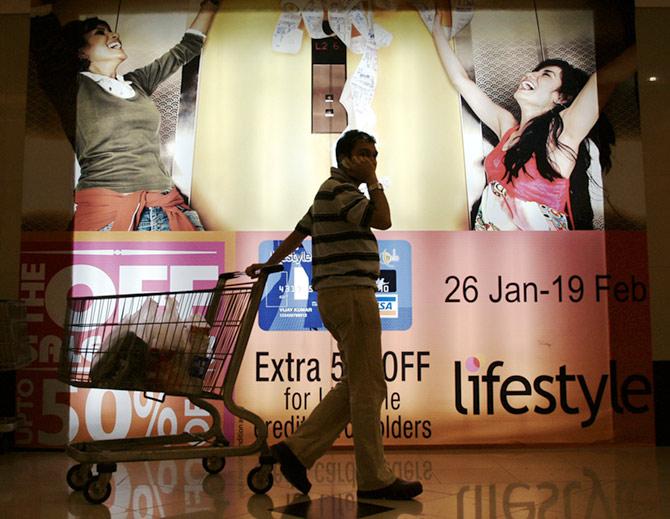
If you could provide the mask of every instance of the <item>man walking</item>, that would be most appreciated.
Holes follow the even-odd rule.
[[[403,481],[394,475],[385,461],[380,430],[380,411],[386,392],[381,345],[381,324],[375,292],[379,271],[379,253],[376,239],[370,228],[385,230],[391,226],[390,209],[382,187],[376,176],[377,154],[374,137],[353,129],[342,136],[336,146],[337,168],[332,168],[330,177],[320,187],[309,210],[266,262],[249,266],[245,271],[253,277],[260,267],[279,263],[299,246],[308,235],[312,237],[313,288],[318,292],[318,308],[325,326],[337,341],[344,365],[343,378],[329,392],[292,436],[272,447],[271,452],[280,464],[282,473],[290,483],[303,493],[308,493],[311,485],[307,477],[307,469],[328,450],[350,421],[352,425],[354,443],[358,497],[381,499],[412,499],[423,491],[420,481]],[[357,188],[362,183],[366,183],[370,199],[366,198]]]

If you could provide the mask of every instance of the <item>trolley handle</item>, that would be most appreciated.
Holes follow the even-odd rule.
[[[242,276],[246,276],[246,273],[242,271],[234,271],[230,272],[226,272],[222,273],[217,277],[219,282],[216,288],[219,289],[224,285],[226,281],[238,278]],[[263,274],[268,275],[274,273],[280,272],[284,270],[283,264],[277,264],[273,265],[266,266],[256,270],[254,273],[258,275]]]
[[[284,271],[284,266],[280,263],[281,264],[271,265],[265,266],[257,269],[253,272],[254,276],[252,277],[258,277],[262,275],[267,276],[271,274]],[[246,272],[240,273],[246,275]]]
[[[266,274],[267,275],[284,271],[284,268],[282,264],[278,264],[274,265],[271,265],[263,267],[257,271],[262,274]]]
[[[239,277],[244,274],[243,272],[235,271],[231,272],[227,272],[221,273],[218,277],[218,281],[221,283],[231,279],[235,279]]]
[[[224,288],[228,280],[235,279],[243,275],[247,275],[243,272],[235,271],[233,272],[226,272],[219,275],[217,284],[212,294],[212,298],[205,313],[205,321],[212,327],[217,314]],[[257,270],[257,274],[267,277],[270,274],[280,272],[284,270],[283,266],[280,264],[263,267]]]

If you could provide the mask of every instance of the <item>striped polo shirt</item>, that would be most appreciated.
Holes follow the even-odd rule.
[[[312,237],[312,266],[313,270],[312,283],[314,289],[350,286],[367,286],[375,288],[379,273],[379,255],[377,241],[370,227],[374,204],[360,192],[353,180],[336,168],[331,168],[331,177],[321,185],[309,210],[297,225],[296,230]]]

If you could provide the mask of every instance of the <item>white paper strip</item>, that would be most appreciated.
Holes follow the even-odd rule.
[[[470,23],[474,14],[474,0],[455,0],[451,2],[451,7],[452,27],[443,27],[448,39],[455,36]],[[435,2],[430,0],[410,0],[410,2],[417,10],[428,30],[432,33],[432,28],[435,22],[436,16]]]
[[[345,3],[341,2],[333,1],[329,3],[328,12],[328,19],[332,30],[343,43],[349,48],[351,44],[351,36],[352,26],[350,14],[351,5],[352,6],[360,0],[351,0]]]
[[[369,39],[373,38],[375,36],[370,34],[368,19],[368,15],[363,9],[363,4],[362,2],[350,10],[350,15],[352,23],[358,31],[364,38]]]
[[[430,33],[432,29],[434,22],[436,13],[435,6],[435,2],[430,0],[410,0],[410,3],[415,7]]]
[[[391,33],[378,24],[376,22],[374,25],[374,39],[376,48],[383,48],[387,47],[391,44],[393,37]]]
[[[366,46],[365,50],[356,70],[346,83],[341,96],[340,101],[348,112],[348,129],[357,129],[374,134],[376,126],[376,115],[371,107],[375,92],[378,74],[378,62],[377,49],[371,44]]]
[[[298,28],[302,19],[301,12],[302,2],[282,0],[281,5],[281,13],[273,34],[272,43],[273,50],[284,53],[293,54],[297,54],[301,48],[303,37],[303,31]]]
[[[305,22],[305,26],[309,34],[312,39],[321,39],[329,36],[323,31],[324,11],[324,6],[322,0],[310,0],[302,11],[302,16]]]
[[[474,13],[474,0],[462,0],[453,2],[452,11],[452,25],[450,37],[454,37],[464,28],[469,24],[473,17]]]

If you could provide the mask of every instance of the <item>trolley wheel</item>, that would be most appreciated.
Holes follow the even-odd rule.
[[[211,457],[203,458],[202,461],[203,468],[210,474],[217,474],[222,471],[225,466],[226,461],[224,457],[219,457],[213,456]]]
[[[99,475],[91,478],[87,483],[84,489],[84,496],[89,503],[96,504],[100,504],[107,500],[111,496],[112,487],[110,482],[103,483],[100,479]]]
[[[260,466],[252,469],[247,476],[247,484],[251,491],[257,494],[265,494],[273,487],[273,476],[271,471],[271,467]]]
[[[68,471],[66,476],[66,480],[68,484],[73,490],[78,491],[83,490],[86,486],[88,482],[93,476],[92,472],[89,467],[86,473],[82,473],[82,465],[78,464],[71,467]]]

